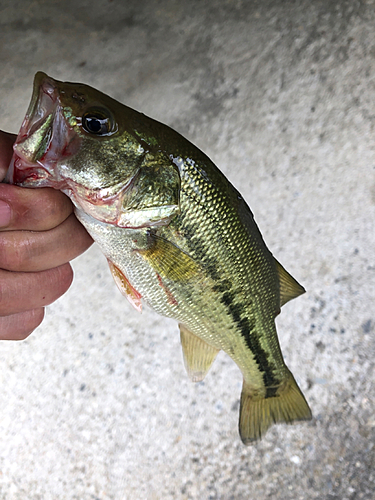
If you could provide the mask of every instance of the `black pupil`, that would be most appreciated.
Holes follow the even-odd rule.
[[[85,119],[87,127],[89,131],[96,134],[100,132],[105,132],[106,130],[106,124],[107,120],[105,119],[101,119],[97,117],[86,117]]]

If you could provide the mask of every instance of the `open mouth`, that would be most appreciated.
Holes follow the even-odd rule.
[[[25,117],[13,148],[14,154],[6,178],[6,182],[26,187],[53,187],[61,190],[66,182],[60,177],[57,165],[58,161],[75,153],[79,146],[79,138],[76,132],[67,124],[62,112],[60,104],[58,82],[39,71],[35,76],[32,97]]]

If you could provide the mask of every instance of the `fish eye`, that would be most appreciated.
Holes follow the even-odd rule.
[[[109,112],[105,110],[97,109],[91,109],[86,111],[82,118],[82,126],[87,133],[100,136],[110,135],[113,131],[113,121],[112,117]]]

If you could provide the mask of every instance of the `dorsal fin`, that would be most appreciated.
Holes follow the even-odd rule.
[[[280,307],[290,300],[304,293],[305,293],[305,289],[292,277],[275,258],[276,269],[278,274],[280,287]]]

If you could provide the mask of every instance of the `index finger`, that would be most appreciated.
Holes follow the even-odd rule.
[[[51,188],[26,188],[0,183],[0,200],[4,201],[11,207],[11,214],[10,221],[6,227],[2,227],[1,230],[20,230],[43,231],[51,229],[57,226],[67,219],[73,211],[73,206],[69,198],[61,192]]]
[[[73,212],[73,207],[69,199],[62,193],[51,188],[35,189],[28,189],[1,183],[6,174],[12,155],[13,151],[12,147],[16,137],[15,135],[0,131],[0,200],[7,203],[10,207],[11,211],[10,221],[6,227],[2,226],[1,230],[25,230],[42,231],[51,229],[64,221]]]

